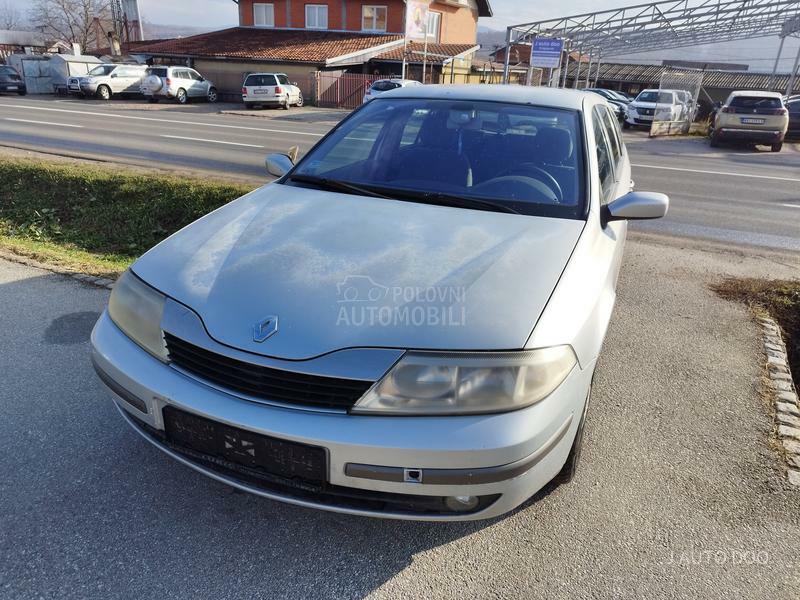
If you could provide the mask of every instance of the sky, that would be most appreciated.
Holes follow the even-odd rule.
[[[231,0],[140,0],[140,7],[145,21],[161,24],[178,25],[192,25],[211,28],[223,28],[237,24],[237,5]],[[527,22],[613,8],[640,3],[645,0],[561,0],[557,2],[537,2],[533,0],[490,0],[494,13],[494,18],[481,19],[480,25],[499,30],[513,23]],[[770,71],[778,46],[778,37],[755,39],[697,48],[674,50],[668,52],[636,56],[643,59],[658,60],[666,58],[750,63],[751,70]],[[790,71],[800,40],[790,39],[785,46],[780,67],[781,71]],[[0,5],[7,3],[24,11],[30,4],[30,0],[0,0]]]

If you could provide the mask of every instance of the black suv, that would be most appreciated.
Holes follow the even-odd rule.
[[[27,91],[26,86],[24,81],[13,67],[0,65],[0,93],[5,92],[14,93],[14,92],[20,95],[25,95]]]

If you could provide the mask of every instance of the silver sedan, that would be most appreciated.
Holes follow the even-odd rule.
[[[149,251],[119,280],[92,336],[94,364],[124,419],[147,440],[178,461],[217,480],[271,499],[346,513],[408,519],[449,520],[493,518],[519,506],[554,478],[568,483],[577,468],[595,366],[611,316],[628,220],[659,218],[667,212],[668,200],[663,194],[632,191],[631,168],[616,120],[603,98],[583,92],[516,86],[419,86],[393,90],[361,107],[295,164],[291,155],[270,155],[266,167],[280,179],[209,214]]]

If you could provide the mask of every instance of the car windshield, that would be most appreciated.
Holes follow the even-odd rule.
[[[16,75],[16,71],[13,68],[9,67],[4,67],[0,66],[0,74],[7,75]]]
[[[783,107],[781,99],[776,97],[737,96],[730,101],[730,107],[757,109],[778,109]]]
[[[428,99],[389,99],[383,98],[367,104],[339,126],[300,162],[286,183],[291,185],[321,183],[347,184],[391,198],[443,204],[472,200],[512,212],[534,215],[570,218],[584,218],[583,156],[580,132],[580,116],[577,111],[493,102]]]
[[[636,99],[637,102],[642,102],[664,104],[673,104],[673,95],[667,92],[649,91],[643,91]]]
[[[91,76],[102,76],[109,75],[116,67],[116,65],[101,65],[92,69],[88,74]]]

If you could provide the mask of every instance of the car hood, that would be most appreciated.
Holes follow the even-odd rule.
[[[562,273],[583,228],[584,221],[525,216],[371,198],[272,184],[230,203],[168,238],[137,261],[132,270],[149,284],[198,313],[212,337],[223,344],[274,358],[305,359],[346,348],[367,347],[466,350],[507,350],[523,348]],[[278,331],[262,342],[255,341],[254,326],[270,317],[278,317]]]

